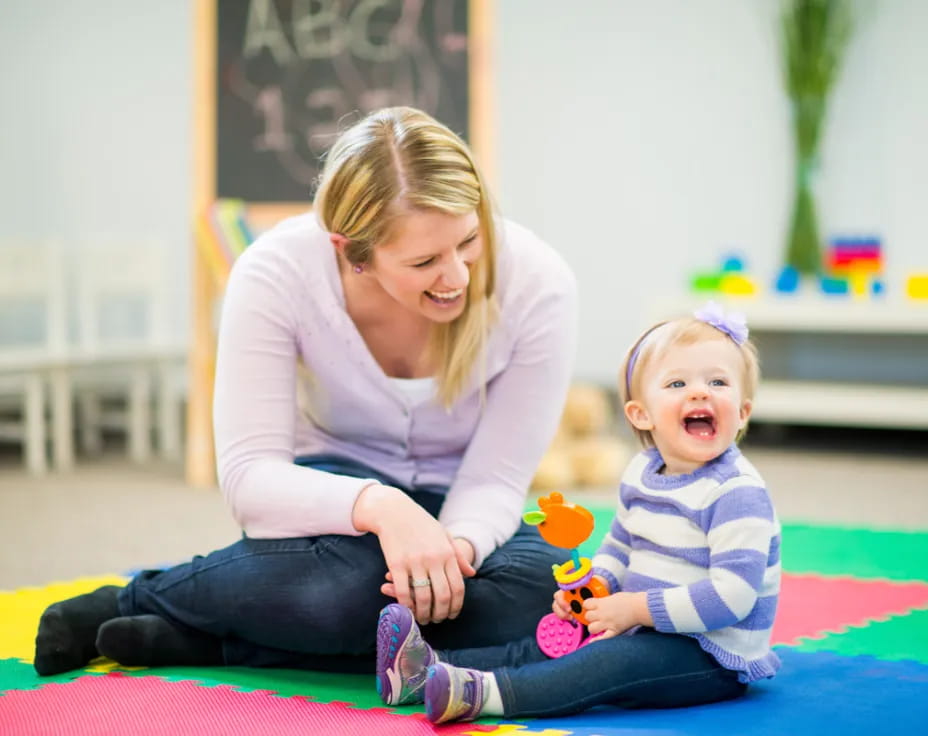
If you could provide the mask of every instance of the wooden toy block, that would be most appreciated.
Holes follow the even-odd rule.
[[[758,294],[758,286],[754,280],[742,275],[734,273],[727,273],[721,278],[719,288],[721,292],[728,295],[747,296],[752,296]]]
[[[908,298],[915,300],[928,300],[928,273],[912,274],[907,278],[906,285],[906,294]]]

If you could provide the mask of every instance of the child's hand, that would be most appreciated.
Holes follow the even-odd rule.
[[[552,611],[560,620],[571,620],[571,611],[569,605],[567,604],[564,591],[559,589],[555,592],[552,605]]]
[[[600,640],[620,634],[637,625],[653,626],[653,621],[647,606],[647,596],[646,592],[630,593],[620,592],[601,598],[588,598],[583,605],[586,619],[589,621],[588,630],[591,636],[599,635]]]

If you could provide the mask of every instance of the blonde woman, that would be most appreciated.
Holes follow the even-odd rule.
[[[371,114],[344,132],[328,154],[311,212],[285,221],[259,238],[234,265],[225,297],[218,346],[214,419],[220,487],[244,535],[232,546],[164,571],[143,571],[124,588],[109,587],[53,605],[42,615],[34,664],[41,675],[79,668],[99,653],[127,665],[222,664],[373,671],[377,614],[391,600],[409,608],[437,646],[478,646],[501,643],[533,632],[537,619],[549,609],[554,586],[549,569],[563,556],[520,521],[526,493],[537,464],[555,432],[571,373],[576,331],[576,285],[571,271],[551,248],[525,228],[494,216],[485,184],[465,143],[425,113],[409,108],[388,108]]]

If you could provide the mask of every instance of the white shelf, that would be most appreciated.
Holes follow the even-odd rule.
[[[928,429],[928,387],[902,387],[877,385],[790,381],[763,381],[758,390],[752,418],[761,421],[816,425],[916,429]]]
[[[928,302],[908,301],[856,300],[850,297],[827,297],[820,294],[791,296],[769,297],[763,299],[711,297],[728,309],[744,314],[751,329],[756,331],[854,333],[928,334]],[[710,299],[691,300],[689,304],[694,309]]]
[[[758,389],[753,416],[757,421],[829,426],[849,426],[927,430],[928,426],[928,330],[928,301],[904,301],[898,298],[858,300],[847,296],[833,297],[811,292],[791,295],[766,295],[762,297],[690,296],[664,312],[664,316],[693,311],[711,299],[723,305],[726,310],[743,313],[761,351],[762,374],[765,365],[773,370]],[[890,361],[874,367],[872,377],[865,368],[875,362]],[[862,369],[854,371],[842,370],[849,366]],[[829,363],[836,369],[829,372]]]

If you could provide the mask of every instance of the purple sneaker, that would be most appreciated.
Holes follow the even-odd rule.
[[[377,660],[376,664],[377,690],[384,703],[391,705],[402,705],[414,703],[422,703],[428,667],[438,661],[432,649],[422,638],[411,611],[402,605],[394,603],[388,605],[381,611],[377,631]]]
[[[455,720],[462,721],[470,721],[479,717],[486,698],[484,683],[484,673],[477,670],[456,667],[443,663],[438,663],[428,668],[428,676],[425,688],[426,715],[431,722],[438,723]]]

